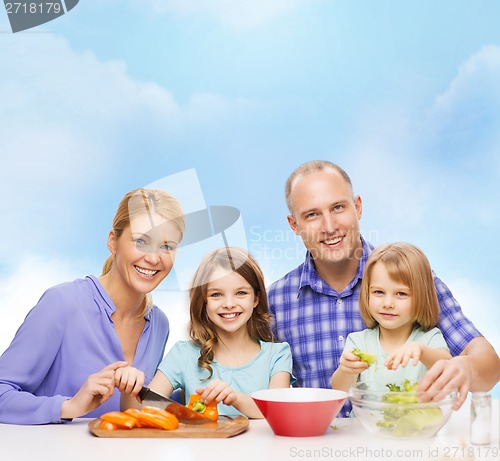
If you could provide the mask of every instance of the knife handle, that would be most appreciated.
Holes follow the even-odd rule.
[[[142,402],[150,390],[148,387],[142,387],[138,395]]]

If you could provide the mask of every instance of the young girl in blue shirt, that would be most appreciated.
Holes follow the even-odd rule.
[[[155,392],[168,396],[176,389],[182,389],[187,397],[191,394],[198,393],[202,402],[208,403],[214,400],[218,403],[219,414],[232,415],[243,414],[250,418],[263,418],[250,394],[255,391],[268,388],[289,387],[291,383],[292,369],[291,351],[288,343],[274,342],[269,322],[270,318],[263,275],[254,258],[242,249],[234,247],[224,247],[212,251],[205,256],[194,276],[190,290],[190,340],[177,342],[163,360],[149,386]]]

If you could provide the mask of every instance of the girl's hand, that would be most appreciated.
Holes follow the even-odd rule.
[[[82,386],[74,396],[64,402],[61,409],[61,419],[70,419],[82,416],[95,409],[108,400],[113,395],[115,386],[115,371],[128,365],[127,362],[120,361],[111,364],[94,374],[90,375]]]
[[[127,366],[117,369],[115,372],[115,387],[122,393],[128,394],[133,397],[137,397],[144,384],[145,376],[143,372],[133,367]]]
[[[200,395],[200,400],[205,403],[211,402],[214,399],[217,403],[221,402],[227,405],[233,405],[237,402],[238,398],[237,394],[228,384],[224,382],[219,379],[215,379],[214,381],[210,382],[206,388],[200,388],[195,391]]]
[[[417,365],[420,359],[422,352],[422,344],[417,342],[411,342],[405,344],[397,350],[390,355],[386,360],[384,364],[389,370],[396,370],[399,366],[406,367],[410,360],[413,359],[413,365]]]
[[[339,361],[339,368],[341,372],[349,374],[358,375],[369,367],[368,363],[360,360],[358,356],[354,355],[352,352],[344,350]]]

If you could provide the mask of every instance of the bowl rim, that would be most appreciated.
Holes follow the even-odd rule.
[[[267,402],[286,403],[308,403],[332,401],[345,400],[349,397],[347,392],[335,389],[320,388],[290,387],[288,388],[271,388],[258,390],[251,393],[250,395],[253,399]],[[292,397],[304,397],[314,395],[316,396],[313,398],[295,399],[291,400]]]
[[[386,407],[397,405],[403,405],[409,408],[415,408],[453,404],[458,399],[458,388],[436,390],[430,391],[391,391],[385,386],[380,384],[367,382],[357,382],[349,386],[348,391],[349,400],[354,404],[374,404]],[[415,402],[386,402],[381,399],[384,395],[399,396],[406,396],[414,394],[417,398],[424,397],[424,400]],[[442,396],[440,399],[436,400],[438,396]],[[369,396],[375,397],[370,400]]]

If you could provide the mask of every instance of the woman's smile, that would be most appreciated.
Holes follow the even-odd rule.
[[[152,278],[160,271],[156,270],[147,269],[136,265],[134,266],[137,272],[143,276],[148,278]]]

